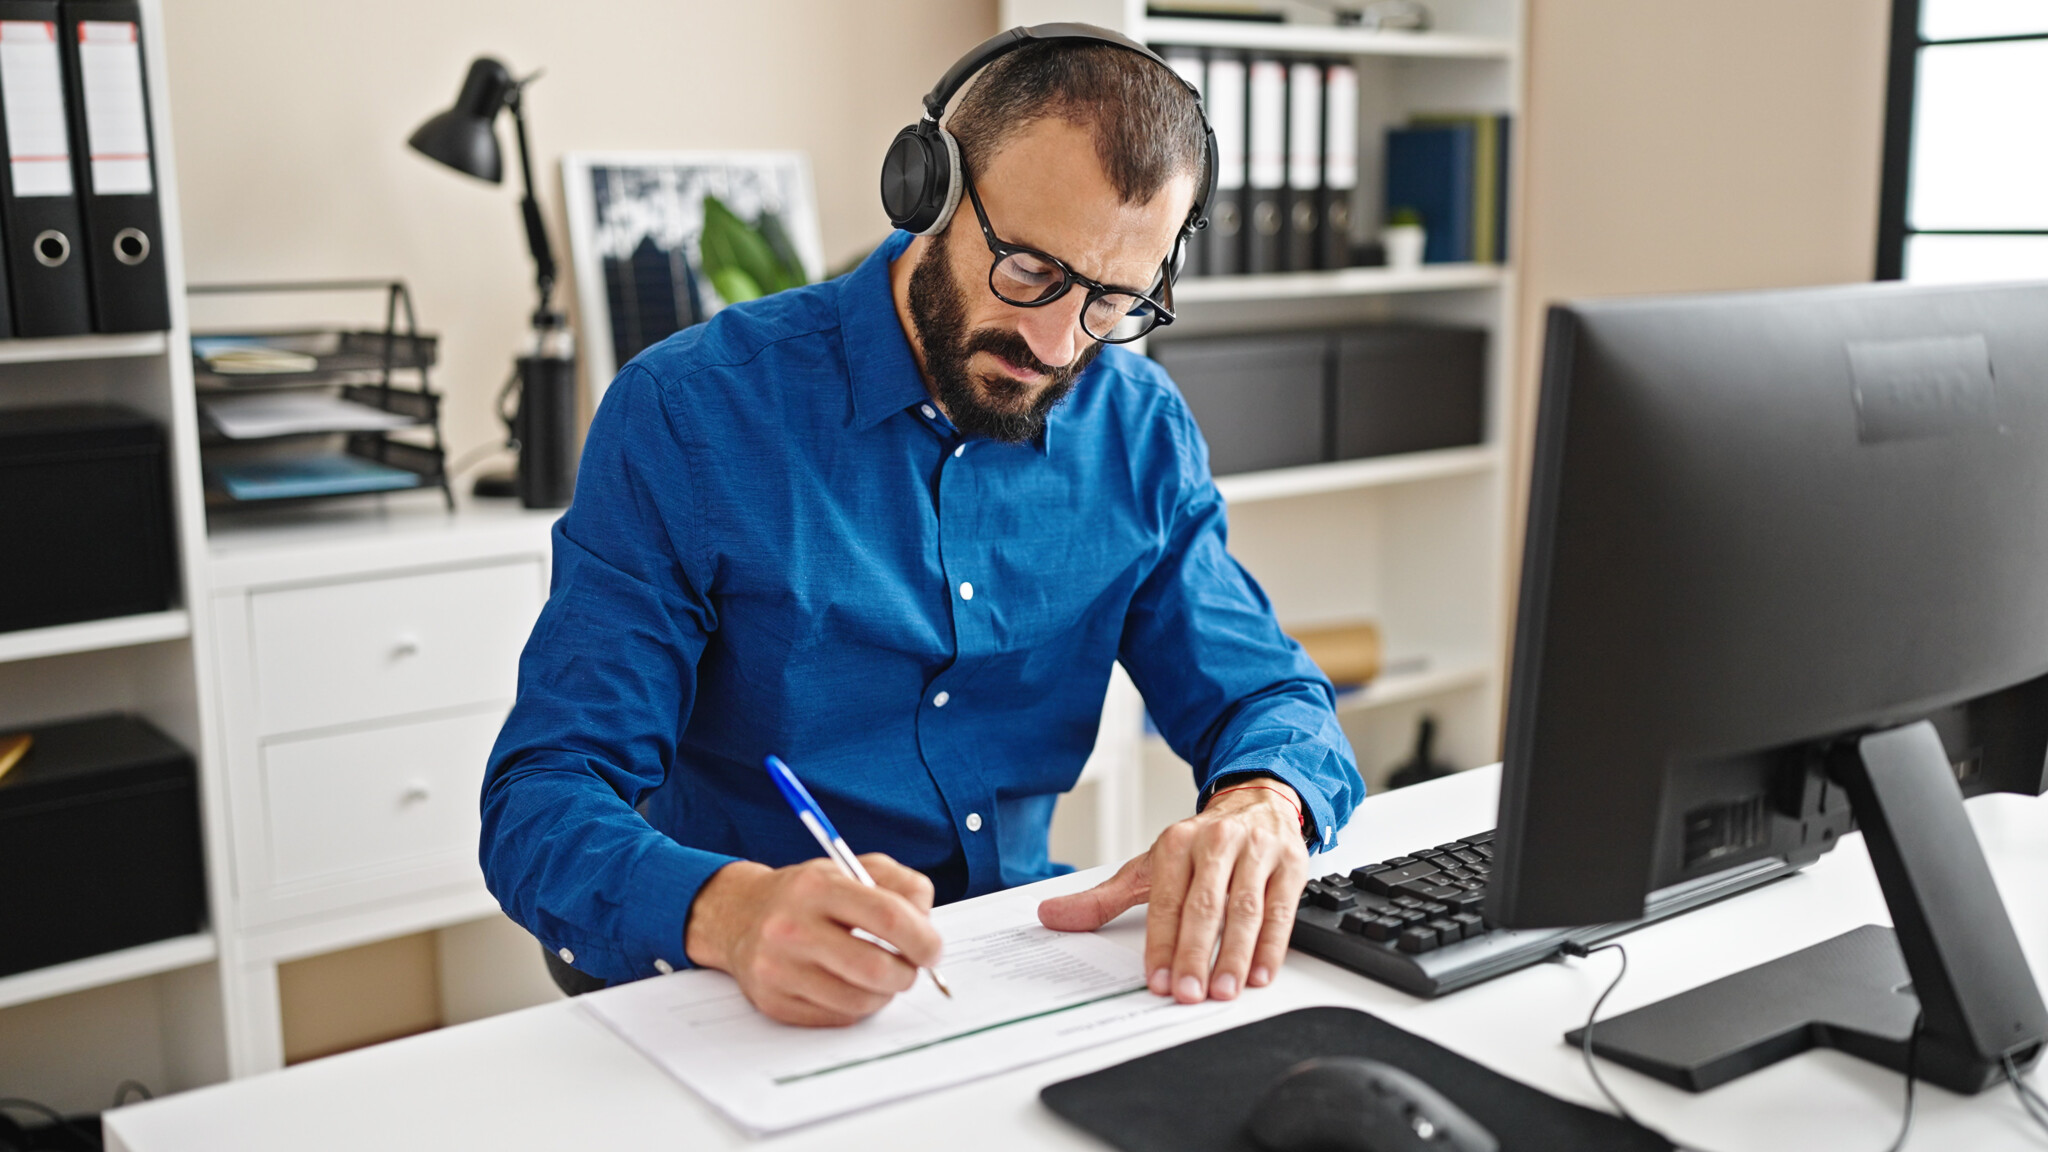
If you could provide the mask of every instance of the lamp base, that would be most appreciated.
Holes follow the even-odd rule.
[[[473,483],[472,495],[479,498],[516,498],[519,494],[515,476],[509,472],[488,472],[478,476]]]

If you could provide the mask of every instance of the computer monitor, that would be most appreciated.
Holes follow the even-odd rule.
[[[1490,918],[1509,928],[1589,924],[1640,917],[1646,895],[1759,862],[1810,863],[1853,826],[1862,829],[1897,930],[1866,929],[1598,1026],[1595,1051],[1696,1091],[1819,1043],[1889,1064],[1959,1091],[1976,1092],[2040,1057],[2048,1016],[1962,806],[1964,794],[1995,790],[2034,795],[2048,787],[2048,286],[1871,286],[1592,302],[1549,311],[1509,700]]]

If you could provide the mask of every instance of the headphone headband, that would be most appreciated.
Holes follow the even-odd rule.
[[[1201,109],[1201,92],[1147,46],[1111,30],[1083,23],[1056,22],[1007,29],[982,42],[952,65],[923,99],[925,118],[937,123],[951,100],[970,78],[996,59],[1030,43],[1053,40],[1087,40],[1122,48],[1145,56],[1163,67],[1193,95]]]
[[[1145,45],[1113,31],[1088,24],[1069,22],[1010,28],[986,40],[955,62],[923,99],[923,118],[899,132],[885,157],[881,178],[882,202],[893,226],[921,235],[930,235],[945,228],[958,204],[964,182],[957,140],[939,123],[952,99],[974,75],[1003,55],[1029,44],[1059,40],[1089,41],[1135,52],[1158,64],[1193,97],[1204,131],[1204,158],[1194,201],[1171,254],[1171,275],[1177,276],[1192,234],[1207,225],[1207,205],[1215,186],[1218,160],[1215,136],[1198,87]]]

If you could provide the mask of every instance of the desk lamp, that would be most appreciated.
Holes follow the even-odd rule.
[[[494,124],[500,110],[512,111],[524,194],[520,206],[535,270],[538,303],[531,317],[533,340],[529,353],[517,358],[514,372],[500,396],[498,407],[508,426],[508,445],[518,451],[516,477],[481,476],[474,489],[477,496],[517,496],[527,508],[565,507],[573,494],[575,459],[571,451],[575,408],[573,338],[563,315],[551,306],[557,268],[534,192],[521,93],[540,73],[516,81],[502,62],[487,56],[472,61],[453,107],[428,119],[408,138],[409,147],[449,167],[495,185],[503,181],[503,159]],[[505,405],[517,390],[517,412],[506,417]]]

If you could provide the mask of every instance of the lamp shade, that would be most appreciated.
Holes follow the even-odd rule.
[[[409,137],[408,144],[415,150],[451,168],[492,183],[501,183],[503,172],[502,154],[494,129],[494,119],[517,84],[503,64],[491,57],[479,57],[471,64],[454,107],[429,118]]]

